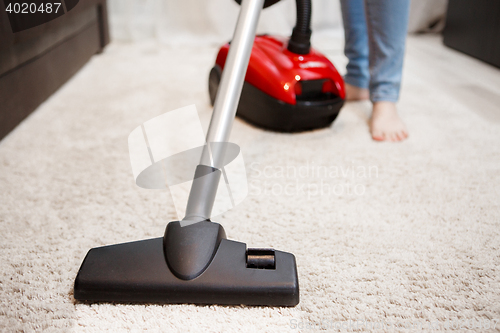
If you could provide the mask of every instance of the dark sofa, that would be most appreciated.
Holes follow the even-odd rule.
[[[29,29],[13,33],[5,8],[4,2],[0,0],[0,140],[4,137],[83,66],[95,53],[99,53],[109,41],[109,34],[107,18],[106,0],[80,0],[76,6],[65,14],[51,21]]]
[[[500,68],[500,0],[449,0],[447,13],[446,26],[443,33],[444,37],[444,44],[452,48],[467,54]]]

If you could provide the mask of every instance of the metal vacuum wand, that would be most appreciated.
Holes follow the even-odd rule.
[[[89,251],[82,264],[75,280],[74,299],[90,301],[221,304],[234,304],[284,306],[296,306],[299,302],[299,286],[295,258],[293,254],[272,249],[248,249],[245,243],[228,240],[222,226],[209,220],[224,162],[225,149],[212,149],[216,147],[224,147],[229,137],[251,52],[259,14],[265,0],[244,0],[231,46],[207,136],[207,148],[196,171],[188,201],[186,218],[168,223],[164,237],[94,248]]]
[[[242,0],[241,8],[236,27],[222,75],[218,92],[215,100],[214,109],[206,139],[207,144],[203,152],[200,163],[196,171],[188,200],[184,221],[196,222],[209,219],[214,203],[223,165],[226,145],[224,143],[228,142],[240,97],[255,37],[259,16],[264,4],[264,0]]]

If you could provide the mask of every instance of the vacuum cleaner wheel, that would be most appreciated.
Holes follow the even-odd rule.
[[[212,107],[214,105],[218,89],[219,84],[221,79],[221,75],[222,73],[221,68],[217,65],[211,69],[209,76],[209,93]]]

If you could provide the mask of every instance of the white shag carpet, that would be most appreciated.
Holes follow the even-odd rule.
[[[155,45],[111,44],[103,54],[95,56],[82,70],[0,143],[0,331],[100,331],[231,332],[298,332],[323,329],[349,331],[358,319],[358,329],[408,332],[404,327],[392,328],[384,325],[422,325],[422,331],[428,331],[428,324],[440,331],[458,320],[473,319],[474,331],[490,332],[500,315],[500,70],[443,47],[438,36],[422,36],[409,38],[403,88],[399,109],[409,128],[410,138],[403,143],[381,143],[372,141],[368,133],[369,103],[348,103],[331,128],[293,135],[265,132],[236,119],[231,137],[243,150],[251,192],[242,204],[217,219],[224,226],[229,237],[255,247],[264,246],[294,253],[297,259],[301,301],[295,308],[277,308],[234,306],[76,304],[72,292],[74,278],[87,251],[92,247],[162,236],[166,223],[175,218],[175,211],[168,192],[139,189],[134,183],[128,156],[127,137],[132,129],[156,115],[195,103],[206,130],[211,114],[207,89],[207,77],[216,55],[216,48],[191,48],[173,49]],[[342,72],[345,65],[341,39],[317,38],[316,47],[326,53]]]

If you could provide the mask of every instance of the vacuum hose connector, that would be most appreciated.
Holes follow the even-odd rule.
[[[308,54],[310,50],[310,38],[312,33],[310,28],[311,16],[311,0],[296,0],[297,18],[296,24],[293,30],[292,35],[289,41],[288,46],[288,50],[294,53],[301,54]]]

